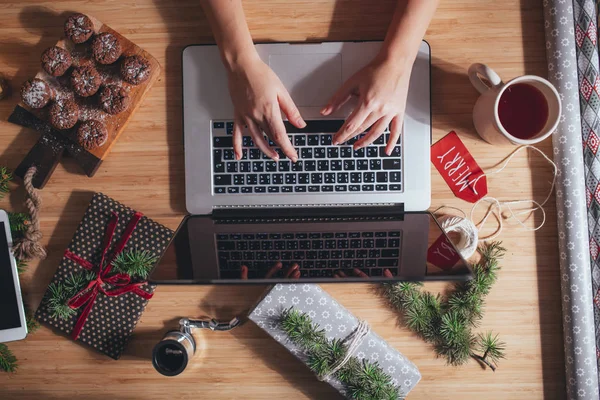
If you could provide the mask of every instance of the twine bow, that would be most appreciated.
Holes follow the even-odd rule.
[[[66,250],[64,256],[73,261],[84,268],[92,271],[96,270],[96,278],[89,282],[88,286],[79,292],[69,300],[67,304],[70,308],[75,309],[85,306],[73,329],[71,336],[76,341],[85,324],[99,293],[102,293],[107,296],[117,296],[131,292],[147,300],[152,298],[153,294],[145,291],[140,288],[147,281],[131,283],[131,277],[124,273],[119,273],[109,276],[112,266],[112,262],[123,250],[130,238],[137,224],[142,217],[141,213],[136,212],[129,222],[122,236],[116,245],[113,253],[109,260],[106,258],[119,219],[117,214],[113,212],[104,235],[101,259],[96,269],[91,262],[84,259],[68,250]],[[114,289],[107,289],[105,284],[111,285]]]

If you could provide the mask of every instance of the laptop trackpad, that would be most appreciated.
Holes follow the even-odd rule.
[[[333,54],[282,54],[269,56],[269,65],[285,85],[297,107],[320,107],[325,106],[330,98],[341,85],[342,70],[341,53]]]

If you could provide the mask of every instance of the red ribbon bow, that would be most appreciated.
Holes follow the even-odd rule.
[[[121,238],[116,245],[112,257],[105,263],[106,257],[119,219],[117,214],[113,212],[105,232],[101,259],[97,269],[96,279],[90,281],[87,287],[83,289],[70,299],[67,304],[73,309],[86,305],[75,326],[70,336],[76,341],[85,324],[99,293],[103,293],[107,296],[118,296],[126,293],[131,292],[148,300],[154,295],[139,288],[148,282],[130,283],[131,277],[124,273],[119,273],[109,276],[112,267],[111,265],[113,261],[123,250],[130,238],[138,222],[142,218],[143,214],[136,212],[129,222]],[[66,250],[64,256],[86,269],[94,272],[94,265],[68,250]],[[112,285],[114,289],[108,290],[103,287],[105,283]]]

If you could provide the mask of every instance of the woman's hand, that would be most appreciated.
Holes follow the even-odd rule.
[[[405,112],[412,63],[404,63],[381,57],[376,57],[372,62],[352,76],[333,96],[326,107],[321,110],[322,114],[326,116],[336,111],[354,95],[358,96],[360,102],[333,138],[333,144],[341,144],[363,132],[370,127],[368,133],[354,144],[354,149],[362,148],[369,145],[382,135],[388,125],[390,125],[390,136],[386,148],[386,153],[390,155],[400,136]]]
[[[263,135],[263,131],[275,143],[279,146],[284,154],[294,162],[298,160],[298,155],[289,139],[282,119],[281,112],[285,114],[291,124],[299,128],[304,128],[306,125],[288,92],[276,74],[255,53],[229,70],[229,88],[234,107],[234,120],[233,143],[236,159],[242,159],[242,130],[244,126],[248,127],[249,132],[258,148],[271,158],[277,161],[279,156],[275,149],[271,148]]]

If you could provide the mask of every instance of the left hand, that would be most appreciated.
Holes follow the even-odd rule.
[[[390,155],[400,136],[404,117],[412,65],[378,57],[376,57],[373,61],[353,75],[333,96],[327,105],[320,112],[326,116],[336,111],[354,95],[359,96],[359,103],[333,138],[333,144],[341,144],[363,132],[370,127],[368,133],[354,144],[355,150],[369,145],[382,135],[388,125],[390,125],[390,138],[386,147],[386,154]]]

